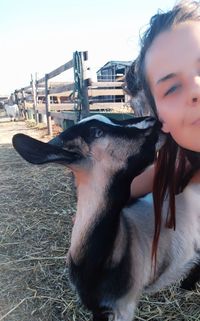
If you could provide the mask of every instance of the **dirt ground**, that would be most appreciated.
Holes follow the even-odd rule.
[[[11,144],[12,136],[17,132],[25,133],[45,141],[50,138],[46,135],[46,129],[40,130],[27,127],[26,122],[11,122],[0,116],[0,321],[87,321],[91,320],[90,314],[81,306],[76,296],[72,291],[68,279],[68,271],[65,259],[69,246],[72,224],[72,217],[76,210],[76,200],[72,174],[62,166],[49,165],[35,166],[27,163],[16,153]],[[181,290],[176,285],[153,296],[142,296],[135,320],[141,321],[147,320],[155,321],[169,321],[173,320],[188,321],[200,321],[200,285],[194,293]]]
[[[34,166],[26,162],[16,153],[11,144],[13,135],[20,132],[45,141],[50,138],[46,135],[47,129],[40,130],[28,128],[24,121],[12,122],[0,116],[0,321],[56,321],[89,320],[87,312],[83,314],[82,310],[68,283],[68,273],[65,259],[69,244],[72,222],[72,216],[75,211],[75,196],[72,175],[64,167],[51,165],[39,166]]]

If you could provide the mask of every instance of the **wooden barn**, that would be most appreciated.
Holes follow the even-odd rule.
[[[3,108],[4,104],[4,103],[8,101],[9,97],[8,95],[4,95],[0,94],[0,108]]]
[[[122,82],[127,71],[132,62],[130,61],[109,61],[102,67],[97,71],[97,81],[100,82]],[[124,95],[106,96],[97,97],[98,101],[109,102],[125,102],[125,95],[123,94]]]
[[[102,67],[97,71],[97,80],[98,82],[105,81],[121,81],[126,73],[132,62],[133,61],[109,61]]]

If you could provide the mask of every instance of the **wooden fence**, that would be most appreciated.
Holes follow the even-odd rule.
[[[132,109],[128,107],[127,100],[129,99],[125,95],[122,87],[123,82],[119,81],[111,82],[93,82],[89,76],[88,56],[88,52],[79,52],[75,51],[73,55],[72,59],[63,65],[50,72],[45,74],[42,78],[38,80],[31,77],[30,85],[24,88],[15,90],[15,96],[18,103],[21,104],[26,112],[28,118],[34,117],[36,123],[41,122],[47,122],[48,130],[48,134],[52,136],[52,119],[59,121],[63,128],[64,121],[74,122],[89,115],[90,113],[105,112],[114,112],[116,115],[121,107],[127,106],[124,110],[129,111],[129,117]],[[73,82],[50,82],[50,80],[71,69],[74,78]]]

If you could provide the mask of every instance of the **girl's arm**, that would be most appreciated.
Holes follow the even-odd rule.
[[[132,181],[131,186],[131,198],[136,198],[144,196],[144,195],[152,192],[153,188],[153,184],[154,174],[155,172],[154,165],[152,165],[146,169],[143,173],[139,175]]]

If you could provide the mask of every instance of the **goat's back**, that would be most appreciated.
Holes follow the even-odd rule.
[[[168,203],[166,200],[164,203],[162,215],[162,224],[157,255],[157,272],[156,281],[149,286],[149,291],[155,291],[168,285],[171,283],[176,281],[186,274],[190,270],[192,266],[200,257],[200,201],[199,197],[200,193],[200,185],[196,184],[191,184],[187,186],[183,192],[176,196],[176,227],[175,231],[166,227],[165,225],[168,209]],[[152,272],[151,265],[151,253],[154,231],[154,215],[153,202],[148,200],[145,198],[141,198],[133,204],[125,209],[124,210],[123,215],[129,224],[130,234],[132,234],[132,244],[133,259],[137,256],[138,264],[138,274],[140,274],[139,270],[141,266],[145,266],[145,270],[141,281],[146,286],[150,285],[152,278],[150,276]]]

